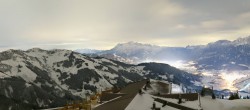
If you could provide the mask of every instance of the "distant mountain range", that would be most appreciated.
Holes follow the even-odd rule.
[[[115,47],[109,50],[94,52],[90,53],[78,51],[77,52],[83,53],[92,56],[101,56],[106,58],[120,61],[125,62],[131,64],[136,64],[144,62],[172,62],[181,60],[187,62],[191,61],[195,62],[194,66],[199,69],[213,69],[218,70],[222,69],[237,70],[245,70],[249,69],[250,65],[250,36],[243,38],[239,38],[233,41],[221,40],[204,45],[193,46],[181,47],[164,47],[147,44],[143,44],[135,42],[130,42],[116,45]]]
[[[101,52],[102,52],[102,50],[88,49],[78,49],[74,51],[80,53],[91,54]]]
[[[99,57],[95,57],[95,58],[87,56],[68,50],[61,50],[57,49],[53,50],[43,50],[38,48],[34,48],[26,51],[18,50],[9,50],[0,53],[0,109],[5,110],[9,109],[14,110],[24,110],[56,107],[65,105],[68,100],[80,100],[86,96],[86,95],[113,87],[122,87],[130,83],[147,78],[154,79],[161,79],[166,81],[170,81],[176,84],[183,85],[183,87],[188,88],[195,89],[194,82],[200,82],[200,76],[194,75],[178,69],[167,64],[155,63],[144,63],[136,65],[126,64],[121,62]]]
[[[200,69],[221,69],[244,70],[249,69],[250,61],[250,37],[240,38],[234,41],[221,40],[219,41],[200,46],[174,47],[164,47],[147,44],[132,42],[117,45],[112,50],[98,51],[92,50],[84,51],[87,55],[79,53],[80,51],[76,52],[62,49],[44,50],[37,48],[30,49],[26,51],[20,50],[9,50],[0,52],[0,103],[0,110],[17,109],[24,110],[56,107],[65,105],[68,100],[79,100],[89,94],[116,86],[117,87],[122,87],[130,83],[147,78],[154,79],[160,79],[172,82],[175,84],[183,85],[184,88],[193,89],[201,88],[194,83],[201,82],[201,76],[192,74],[178,69],[167,64],[159,63],[142,63],[140,62],[155,61],[163,62],[166,61],[176,61],[180,60],[187,61],[191,61],[196,62],[192,65]],[[247,90],[249,86],[249,77],[236,81],[236,86],[245,87],[241,90]],[[131,64],[122,63],[126,62]]]

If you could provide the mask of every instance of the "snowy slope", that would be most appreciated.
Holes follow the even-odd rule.
[[[219,99],[215,99],[215,100],[210,97],[206,97],[201,97],[201,108],[204,110],[249,110],[250,108],[250,101],[246,99],[233,100]],[[152,106],[154,102],[156,103],[156,107],[161,108],[161,110],[178,110],[178,109],[168,106],[162,107],[162,104],[158,102],[155,102],[152,95],[146,93],[141,95],[137,94],[130,104],[129,104],[125,110],[151,110]],[[195,109],[200,109],[198,100],[194,101],[186,101],[186,102],[181,104],[181,105],[194,108]],[[178,100],[176,99],[164,98],[160,98],[171,102],[176,103],[177,105]]]
[[[16,107],[22,107],[28,109],[24,107],[39,108],[55,107],[64,105],[69,100],[80,100],[90,94],[115,86],[122,87],[129,83],[146,78],[159,79],[163,76],[165,76],[165,80],[178,84],[184,84],[184,86],[195,87],[192,82],[199,81],[199,77],[172,67],[166,64],[162,64],[152,63],[136,65],[130,65],[116,61],[110,60],[105,58],[97,57],[93,58],[68,50],[55,49],[53,50],[43,50],[38,48],[34,48],[26,51],[18,50],[9,50],[0,53],[0,96],[3,101],[9,101],[7,105],[0,105],[0,109],[5,109],[9,107],[16,110]],[[155,65],[161,68],[154,68]]]

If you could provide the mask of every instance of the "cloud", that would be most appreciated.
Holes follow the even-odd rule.
[[[152,15],[158,18],[165,17],[165,19],[168,18],[179,16],[184,14],[187,13],[187,9],[184,9],[183,7],[176,3],[171,2],[167,0],[165,1],[161,0],[158,2],[154,2],[150,5],[153,5],[150,7],[149,12],[151,12]]]
[[[239,15],[240,20],[241,19],[249,19],[250,17],[250,12],[246,12]]]
[[[250,1],[245,0],[239,1],[226,0],[218,1],[199,1],[193,0],[185,1],[163,0],[107,0],[103,1],[95,0],[69,0],[38,0],[0,0],[0,43],[5,49],[10,48],[29,48],[37,46],[48,49],[53,48],[62,48],[71,49],[84,48],[109,49],[118,43],[123,42],[134,41],[150,43],[154,43],[159,45],[178,46],[182,46],[196,44],[205,44],[209,42],[221,39],[227,39],[228,36],[237,35],[228,39],[231,39],[248,34],[249,34],[245,29],[250,26],[249,19]],[[208,38],[211,34],[213,38]]]
[[[204,21],[201,23],[201,27],[204,28],[212,29],[216,29],[224,27],[226,23],[224,22],[226,21],[218,20],[212,20],[208,21]]]

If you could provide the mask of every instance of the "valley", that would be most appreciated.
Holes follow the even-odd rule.
[[[249,89],[250,82],[249,81],[250,65],[249,61],[250,55],[250,35],[249,37],[239,38],[235,40],[231,41],[227,40],[219,40],[215,42],[208,43],[207,45],[203,45],[180,47],[168,47],[146,44],[135,42],[122,43],[118,44],[113,48],[109,50],[95,51],[92,50],[92,53],[81,51],[79,49],[76,51],[85,54],[92,57],[97,56],[101,56],[110,59],[128,63],[131,64],[136,64],[144,62],[152,62],[163,63],[168,64],[177,68],[199,76],[201,77],[201,82],[194,82],[196,86],[206,86],[211,87],[213,86],[215,90],[221,91],[225,90],[250,92]],[[244,81],[241,80],[244,79]]]

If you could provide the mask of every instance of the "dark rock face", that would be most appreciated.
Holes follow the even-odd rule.
[[[91,70],[87,68],[83,69],[78,70],[77,74],[70,74],[70,78],[65,80],[65,82],[68,86],[69,84],[70,89],[83,89],[83,85],[81,83],[84,82],[89,83],[93,77],[93,80],[94,78],[96,82],[99,82],[99,78],[100,78],[102,77],[93,70]],[[81,84],[82,85],[75,85],[77,84]],[[92,88],[91,90],[93,90]],[[96,91],[95,89],[94,91]]]
[[[1,90],[0,92],[1,102],[5,102],[0,104],[0,108],[4,109],[8,108],[9,109],[10,108],[14,110],[23,110],[36,109],[50,107],[55,107],[60,106],[66,103],[68,97],[75,99],[82,99],[79,97],[74,96],[71,94],[65,93],[65,94],[64,98],[59,96],[60,92],[63,93],[63,92],[54,88],[43,85],[39,87],[31,83],[28,83],[21,78],[15,77],[11,77],[13,78],[7,78],[0,80],[0,86]],[[43,103],[45,105],[41,105],[40,106],[39,101]],[[53,101],[52,102],[52,103],[49,102]]]

